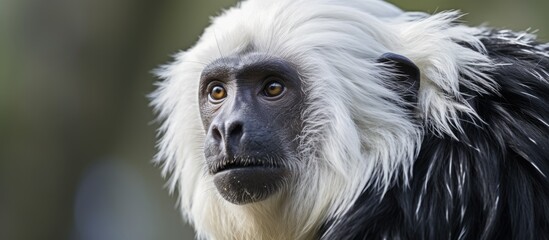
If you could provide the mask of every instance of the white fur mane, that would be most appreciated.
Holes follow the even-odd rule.
[[[396,176],[402,176],[403,184],[407,182],[425,130],[451,135],[460,129],[457,119],[458,113],[464,113],[474,117],[475,113],[466,103],[459,90],[458,81],[472,89],[480,91],[480,86],[495,89],[495,84],[477,69],[493,67],[491,62],[483,53],[483,46],[474,35],[478,30],[453,23],[459,16],[456,12],[445,12],[430,16],[425,14],[405,13],[390,4],[375,0],[347,0],[343,1],[321,0],[249,0],[217,17],[194,47],[177,55],[174,62],[158,71],[158,75],[164,79],[152,95],[152,103],[162,121],[157,161],[163,165],[163,175],[169,175],[170,191],[179,190],[182,213],[195,226],[199,238],[210,239],[312,239],[325,218],[342,216],[366,187],[385,189],[395,183]],[[203,147],[205,133],[201,124],[198,106],[198,86],[200,73],[208,63],[219,58],[240,53],[251,48],[255,51],[286,59],[298,67],[307,97],[303,114],[304,128],[300,136],[301,145],[298,163],[291,166],[300,174],[276,196],[262,202],[238,206],[225,201],[217,192],[205,166]],[[390,75],[375,60],[385,52],[392,52],[409,57],[421,70],[418,122],[411,121],[404,111],[387,99],[401,99],[383,84],[390,80]],[[458,41],[476,47],[475,51],[456,43]],[[461,79],[460,75],[472,80]]]

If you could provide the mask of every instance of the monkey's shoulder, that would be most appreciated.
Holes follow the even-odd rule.
[[[478,37],[484,46],[485,53],[497,66],[484,73],[495,82],[496,90],[479,91],[464,84],[460,85],[462,96],[475,112],[475,117],[461,113],[458,120],[460,128],[454,136],[441,135],[427,130],[419,154],[414,162],[413,175],[408,185],[396,184],[387,190],[371,188],[365,189],[346,215],[328,220],[323,226],[322,239],[477,239],[549,239],[549,62],[549,44],[538,43],[531,36],[507,31],[488,30]]]

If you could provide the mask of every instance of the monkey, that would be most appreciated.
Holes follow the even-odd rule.
[[[184,218],[195,227],[197,239],[549,239],[549,44],[538,42],[532,33],[464,25],[458,11],[444,11],[434,14],[407,12],[381,0],[245,0],[215,18],[194,46],[176,55],[173,62],[158,69],[157,74],[161,80],[149,98],[160,122],[157,161],[171,191],[178,191],[180,207]]]

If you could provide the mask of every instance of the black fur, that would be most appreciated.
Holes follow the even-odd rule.
[[[498,92],[490,94],[482,93],[461,86],[462,95],[474,108],[482,121],[472,119],[464,115],[460,118],[463,131],[456,131],[457,139],[428,132],[424,138],[421,150],[414,166],[413,173],[409,186],[394,185],[384,194],[379,190],[367,188],[347,214],[337,219],[331,219],[325,223],[319,238],[324,239],[523,239],[549,239],[549,59],[549,44],[542,45],[524,38],[520,41],[519,34],[506,31],[487,30],[480,36],[489,56],[500,66],[490,74],[499,85]]]

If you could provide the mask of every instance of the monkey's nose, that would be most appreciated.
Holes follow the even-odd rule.
[[[215,124],[212,126],[211,133],[214,140],[220,145],[220,149],[229,155],[233,155],[238,152],[240,145],[241,139],[243,135],[244,131],[243,123],[239,121],[230,121],[223,123],[219,124]]]

